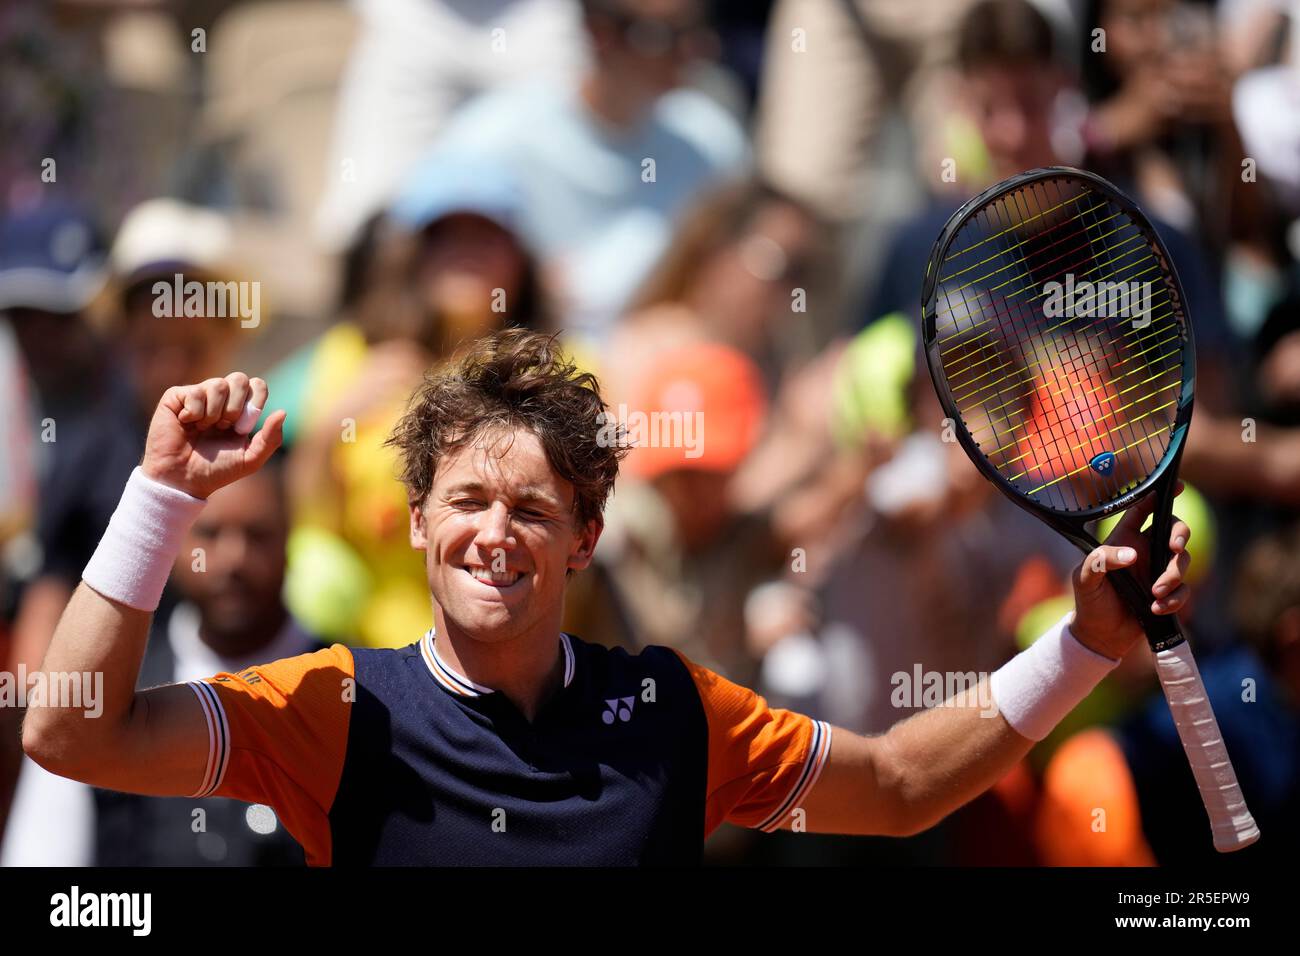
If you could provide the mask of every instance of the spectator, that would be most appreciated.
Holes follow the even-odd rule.
[[[1083,130],[1089,167],[1117,181],[1164,221],[1201,236],[1220,255],[1234,236],[1257,233],[1262,217],[1260,190],[1242,180],[1240,163],[1243,151],[1232,113],[1233,77],[1225,61],[1209,4],[1174,0],[1091,0],[1084,6],[1082,39],[1083,88],[1092,107]]]
[[[835,241],[809,280],[809,298],[835,307],[809,315],[821,346],[844,330],[837,311],[855,307],[861,284],[878,270],[888,227],[917,206],[924,192],[926,173],[954,152],[935,143],[945,133],[942,65],[950,58],[956,30],[972,0],[930,0],[922,4],[901,0],[783,0],[775,4],[767,35],[755,139],[759,172],[783,191],[805,203],[825,222]]]
[[[634,647],[652,643],[674,646],[739,681],[754,671],[744,641],[744,624],[737,597],[777,571],[783,559],[763,519],[737,513],[729,498],[730,481],[762,431],[766,400],[756,366],[741,353],[725,345],[696,342],[654,355],[635,385],[630,405],[611,407],[612,419],[628,428],[628,439],[638,445],[625,461],[625,480],[611,501],[594,571],[573,580],[565,627],[582,634],[611,635],[611,643]]]
[[[1057,147],[1062,140],[1056,105],[1061,94],[1072,87],[1069,73],[1059,64],[1051,24],[1026,0],[981,0],[965,17],[958,32],[957,61],[961,85],[961,109],[973,122],[988,158],[987,181],[959,178],[962,194],[938,200],[898,229],[890,241],[885,265],[866,316],[866,322],[899,310],[918,319],[920,295],[928,253],[946,221],[963,199],[995,181],[1032,168],[1054,165],[1064,161]],[[1201,354],[1221,358],[1203,363],[1197,398],[1202,403],[1223,407],[1227,401],[1227,351],[1233,343],[1225,322],[1216,275],[1190,237],[1156,218],[1153,223],[1168,246],[1179,271]]]
[[[163,392],[174,383],[198,381],[224,373],[237,346],[240,329],[253,333],[256,326],[239,314],[233,298],[225,300],[226,314],[209,314],[206,293],[201,307],[187,307],[183,313],[171,293],[179,276],[182,287],[191,282],[238,283],[231,264],[229,223],[221,214],[166,198],[146,201],[129,212],[117,234],[111,254],[115,311],[108,332],[120,351],[121,363],[135,392],[135,413],[142,425],[146,425]],[[165,303],[154,286],[163,282],[170,292]],[[261,314],[254,317],[260,326]]]
[[[604,357],[602,378],[610,401],[626,400],[638,371],[659,351],[697,341],[717,341],[741,350],[761,368],[767,393],[774,395],[772,418],[754,455],[748,456],[736,478],[735,503],[741,510],[759,512],[768,508],[791,481],[824,462],[824,414],[803,399],[824,377],[828,359],[810,363],[805,360],[816,345],[814,313],[820,304],[809,297],[808,280],[826,245],[821,223],[801,204],[760,180],[748,179],[727,184],[706,195],[682,219],[673,242],[634,299],[628,315],[618,324]]]
[[[674,219],[708,184],[740,171],[746,156],[745,136],[733,118],[701,93],[680,88],[707,39],[701,4],[695,0],[584,0],[585,25],[592,45],[592,64],[576,86],[549,84],[515,88],[483,96],[455,116],[440,137],[429,163],[444,155],[487,156],[506,163],[521,184],[524,200],[520,227],[556,280],[563,324],[601,347],[615,320],[668,243]]]
[[[396,189],[460,107],[477,95],[522,82],[569,82],[577,75],[586,57],[578,4],[572,0],[358,0],[351,5],[359,17],[359,31],[340,90],[328,166],[328,186],[317,217],[319,237],[332,249],[350,246],[370,218],[387,207]]]
[[[644,365],[656,351],[689,341],[708,340],[724,343],[745,353],[760,366],[770,389],[776,386],[785,367],[799,350],[805,317],[791,296],[802,284],[816,253],[817,223],[801,205],[758,181],[744,181],[727,185],[701,199],[684,217],[675,238],[614,331],[603,367],[613,390],[629,385],[636,364]]]
[[[12,213],[0,225],[0,306],[16,336],[24,363],[35,389],[35,422],[38,513],[36,535],[40,553],[39,568],[24,589],[17,616],[12,663],[37,666],[60,615],[117,503],[107,483],[112,478],[124,481],[137,461],[142,434],[129,387],[104,358],[104,345],[87,322],[87,310],[106,284],[104,247],[96,226],[84,210],[67,204],[48,204]],[[86,486],[86,474],[104,478]]]

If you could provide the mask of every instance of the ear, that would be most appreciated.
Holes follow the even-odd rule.
[[[582,570],[588,567],[593,559],[596,545],[603,531],[604,525],[602,519],[592,519],[587,525],[575,538],[575,550],[571,551],[566,567],[571,570]]]
[[[410,522],[410,544],[413,549],[422,551],[426,550],[428,544],[425,517],[422,503],[409,504]]]

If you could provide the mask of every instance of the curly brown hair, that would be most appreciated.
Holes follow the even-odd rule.
[[[580,528],[592,520],[601,521],[604,507],[617,477],[620,460],[629,452],[620,426],[614,426],[615,440],[609,440],[611,426],[604,424],[606,408],[596,376],[582,371],[565,356],[554,333],[549,335],[518,328],[507,328],[473,341],[437,373],[425,377],[385,444],[398,448],[402,461],[401,477],[411,504],[424,504],[431,490],[438,462],[486,433],[524,428],[538,437],[553,470],[575,487],[573,514]]]

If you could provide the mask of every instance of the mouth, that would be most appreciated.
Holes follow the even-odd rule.
[[[515,570],[509,570],[502,572],[496,572],[484,567],[467,565],[460,568],[478,583],[499,590],[506,590],[519,583],[524,577],[522,572]]]

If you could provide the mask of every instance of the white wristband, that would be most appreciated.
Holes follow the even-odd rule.
[[[136,609],[152,612],[156,609],[183,538],[205,504],[205,500],[151,479],[137,466],[133,471],[105,533],[82,575],[86,584],[104,596]]]
[[[1018,654],[990,676],[990,689],[1000,711],[1010,726],[1023,736],[1036,741],[1044,739],[1059,722],[1084,699],[1119,662],[1099,654],[1083,646],[1068,628],[1075,614],[1071,611],[1025,650]]]

